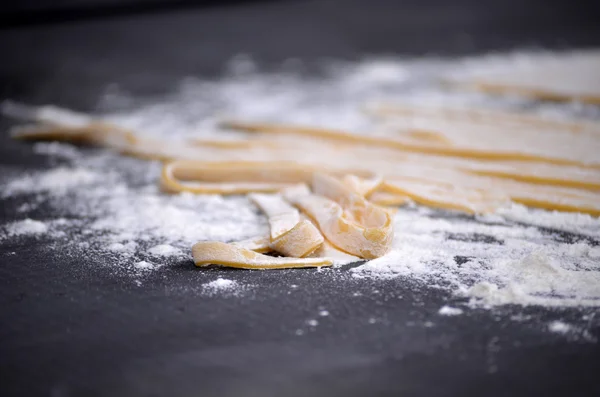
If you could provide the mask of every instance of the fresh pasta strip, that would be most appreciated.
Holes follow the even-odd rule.
[[[107,123],[96,120],[88,115],[53,106],[45,106],[35,107],[9,101],[2,104],[1,112],[7,116],[38,124],[29,124],[12,128],[11,135],[16,138],[25,139],[64,140],[85,143],[111,142],[116,140],[120,140],[128,144],[134,144],[137,140],[134,134],[129,130]]]
[[[294,164],[276,163],[248,163],[244,162],[236,163],[206,163],[181,160],[164,164],[161,176],[161,185],[164,190],[170,192],[180,192],[184,191],[203,194],[242,194],[256,192],[277,192],[283,188],[292,186],[297,183],[310,180],[312,172],[309,168],[301,168]]]
[[[270,248],[274,251],[278,252],[286,256],[297,257],[303,257],[313,252],[323,243],[324,239],[318,229],[310,222],[306,220],[301,220],[298,210],[285,201],[280,195],[252,194],[248,197],[263,211],[268,218],[270,227]]]
[[[539,55],[527,63],[510,63],[503,67],[495,68],[491,70],[471,71],[468,76],[456,76],[446,80],[457,86],[470,88],[496,94],[517,94],[536,99],[559,101],[570,101],[575,100],[592,104],[600,104],[600,52],[586,52],[572,53],[559,57]]]
[[[365,199],[363,195],[348,187],[341,181],[329,175],[321,173],[316,173],[313,175],[312,186],[314,193],[328,198],[336,202],[341,205],[342,209],[357,221],[366,225],[384,225],[386,220],[380,217],[380,208],[371,204]],[[377,186],[381,185],[378,182]]]
[[[342,181],[346,186],[362,196],[363,197],[367,197],[377,190],[383,181],[382,177],[375,177],[368,179],[359,177],[355,175],[351,174],[346,174],[342,179]]]
[[[600,172],[592,170],[571,170],[571,175],[580,177],[567,180],[568,174],[552,176],[540,169],[540,174],[536,175],[535,172],[531,173],[525,173],[521,174],[514,172],[512,166],[507,164],[505,168],[500,165],[496,165],[487,169],[485,164],[474,169],[467,167],[462,168],[467,172],[477,175],[505,179],[512,180],[529,184],[552,186],[581,189],[596,191],[600,191]]]
[[[327,241],[324,241],[315,251],[308,256],[312,258],[322,258],[331,260],[335,265],[339,265],[362,261],[363,259],[357,256],[349,254],[340,250],[336,248],[331,244]]]
[[[21,128],[17,127],[15,135],[29,139],[54,139],[97,144],[114,149],[122,153],[146,159],[170,160],[175,159],[196,159],[201,158],[207,161],[216,160],[239,164],[249,164],[247,160],[258,158],[268,158],[273,167],[281,167],[281,163],[297,161],[296,168],[339,167],[340,159],[345,154],[339,150],[340,143],[322,142],[316,144],[308,138],[291,143],[288,139],[269,141],[269,134],[263,139],[255,139],[235,141],[228,140],[214,141],[204,140],[193,145],[188,145],[184,142],[165,142],[139,138],[130,131],[116,126],[94,121],[89,116],[63,109],[51,107],[36,108],[21,106],[8,106],[8,114],[17,117],[45,123]],[[399,155],[398,151],[380,147],[360,147],[355,144],[348,151],[353,153],[360,149],[361,163],[368,163],[373,159],[380,160],[384,155],[389,163],[398,163],[437,164],[441,167],[459,168],[476,174],[516,180],[529,183],[588,189],[596,190],[600,185],[600,173],[595,169],[572,166],[516,161],[479,161],[462,158],[404,152]],[[173,183],[174,191],[217,192],[229,193],[254,188],[250,186],[180,186]],[[306,152],[311,153],[316,145],[323,154],[312,160],[306,158]],[[352,162],[345,172],[360,175],[360,169],[349,170],[354,165],[356,156],[352,156]],[[257,191],[274,191],[268,187],[259,186]],[[375,165],[370,167],[362,166],[363,170],[377,169]],[[275,147],[266,147],[268,142]]]
[[[414,201],[421,204],[441,208],[451,209],[475,213],[484,213],[491,212],[508,204],[509,199],[515,202],[543,209],[579,212],[595,215],[600,211],[600,193],[583,190],[532,185],[510,180],[499,180],[487,177],[469,176],[465,179],[461,173],[452,171],[422,174],[411,174],[408,169],[402,177],[388,177],[383,184],[384,191],[407,195]]]
[[[316,227],[310,222],[310,221],[302,220],[291,229],[291,230],[275,239],[271,240],[270,246],[272,250],[286,256],[302,258],[307,256],[319,248],[324,243],[324,238]]]
[[[393,237],[393,223],[390,214],[382,208],[367,204],[363,198],[349,189],[344,187],[342,183],[331,177],[316,174],[313,183],[313,190],[329,195],[329,198],[316,194],[297,194],[287,191],[283,192],[285,198],[298,207],[312,219],[318,226],[325,238],[337,248],[343,251],[362,258],[370,259],[382,256],[389,250]],[[325,186],[329,183],[333,183],[331,187]]]
[[[372,193],[369,197],[369,201],[375,204],[383,206],[401,206],[411,201],[410,197],[406,196],[407,195],[396,194],[384,191],[377,191]]]
[[[450,169],[460,170],[481,175],[487,175],[499,178],[519,180],[528,183],[595,190],[600,186],[600,169],[596,166],[583,166],[521,161],[491,160],[480,160],[458,157],[443,156],[394,150],[386,147],[355,144],[352,148],[342,151],[335,151],[331,147],[335,143],[326,140],[322,142],[316,141],[313,146],[318,145],[318,152],[324,154],[317,159],[311,160],[315,165],[320,164],[324,167],[334,167],[348,174],[359,175],[363,178],[372,178],[373,173],[381,174],[383,170],[390,168],[425,167],[431,170],[436,167],[441,170]],[[276,138],[285,143],[286,134]],[[299,158],[298,161],[305,162],[306,158]],[[362,175],[369,172],[371,175]],[[514,137],[517,142],[519,137]]]
[[[259,194],[256,193],[247,195],[249,199],[260,208],[263,213],[267,216],[270,228],[270,238],[273,240],[288,232],[300,222],[300,215],[299,211],[284,200],[280,195],[274,194]]]
[[[317,249],[307,256],[313,258],[326,258],[332,260],[335,265],[341,265],[364,260],[359,257],[340,250],[334,246],[329,241],[325,240]],[[311,223],[316,226],[315,221],[304,214],[301,214],[302,219]],[[295,194],[310,194],[310,190],[302,191],[302,189],[296,189]],[[290,194],[294,192],[294,189],[286,189],[286,193]]]
[[[525,84],[496,82],[491,79],[481,79],[468,82],[450,82],[452,85],[485,92],[492,94],[505,95],[518,95],[538,100],[553,101],[557,101],[561,102],[568,101],[578,101],[595,105],[600,105],[600,93],[592,93],[568,91],[563,91],[559,88],[535,86]]]
[[[12,127],[11,134],[14,138],[26,140],[54,140],[103,146],[127,155],[144,159],[151,159],[165,161],[180,159],[186,159],[191,160],[201,158],[207,161],[226,159],[230,161],[245,161],[258,157],[263,157],[268,153],[274,151],[278,152],[282,150],[281,145],[268,140],[246,139],[233,140],[229,139],[195,139],[184,141],[165,141],[140,138],[135,132],[117,125],[99,120],[87,115],[69,110],[52,106],[36,107],[6,102],[0,110],[7,116],[35,123]],[[285,153],[280,157],[284,159],[294,158],[293,154]]]
[[[218,265],[228,267],[246,269],[276,269],[318,267],[331,266],[334,262],[325,258],[303,258],[273,257],[262,254],[230,244],[219,242],[198,242],[192,246],[192,255],[196,266],[200,267],[212,265]]]
[[[370,163],[365,159],[365,167],[372,169],[377,169],[385,174],[386,179],[410,177],[411,182],[403,186],[414,188],[410,194],[397,189],[391,193],[407,196],[421,204],[456,210],[466,211],[470,213],[489,212],[502,205],[502,200],[498,195],[475,193],[467,193],[474,189],[477,193],[483,190],[494,190],[505,193],[503,197],[509,197],[515,200],[522,200],[525,193],[530,197],[526,203],[534,206],[543,203],[542,208],[550,209],[553,202],[562,203],[561,195],[569,189],[557,188],[544,188],[547,178],[543,177],[540,186],[535,189],[548,198],[543,201],[530,199],[533,193],[527,193],[536,187],[528,183],[535,183],[535,174],[516,177],[510,173],[501,179],[485,177],[485,171],[479,176],[463,172],[447,171],[425,166],[391,166],[387,163]],[[309,167],[310,173],[296,172],[299,168],[304,169],[303,165],[294,164],[286,166],[282,163],[242,163],[192,163],[192,173],[188,177],[194,180],[199,179],[197,165],[202,164],[202,170],[211,175],[206,177],[211,181],[228,180],[257,180],[253,183],[229,183],[187,184],[180,186],[164,186],[169,191],[189,191],[199,193],[239,194],[250,192],[274,192],[293,184],[276,184],[261,182],[271,173],[277,173],[279,180],[287,180],[293,182],[310,178],[314,169]],[[594,187],[593,174],[591,170],[582,169],[583,181],[585,187]],[[431,183],[455,184],[464,188],[460,190],[446,187],[440,189],[449,191],[442,194],[438,187],[432,187]],[[590,205],[581,208],[585,213],[590,213]],[[581,187],[582,183],[575,180],[572,187]],[[231,171],[233,166],[240,168],[240,174]],[[484,205],[481,200],[485,200],[490,199],[490,205]],[[516,164],[508,170],[518,169],[520,164]],[[285,175],[286,168],[290,171],[290,175]],[[563,203],[553,209],[563,208]],[[521,177],[525,183],[517,183]],[[430,195],[425,194],[429,191]]]
[[[409,138],[413,140],[418,143],[434,143],[440,145],[451,145],[452,141],[448,137],[443,134],[439,132],[422,130],[416,130],[412,129],[414,130],[405,131],[404,136]]]
[[[87,114],[76,112],[66,109],[50,105],[40,106],[32,106],[11,101],[4,101],[0,107],[0,112],[7,116],[25,121],[70,128],[77,128],[86,127],[94,122],[94,119]]]
[[[597,154],[600,150],[600,135],[585,132],[577,135],[575,140],[573,133],[566,131],[545,129],[529,126],[508,126],[498,123],[476,123],[466,120],[459,120],[425,117],[415,117],[397,118],[387,123],[386,129],[400,138],[405,139],[406,131],[421,130],[434,132],[443,134],[449,141],[453,147],[476,150],[492,150],[496,152],[520,152],[533,155],[557,158],[574,161],[580,161],[587,164],[598,164]],[[424,141],[419,144],[435,147],[440,147],[446,145],[435,141]]]
[[[511,126],[532,127],[537,129],[566,131],[575,133],[582,132],[600,132],[600,123],[589,121],[576,121],[544,117],[536,114],[519,111],[506,111],[476,108],[463,108],[443,106],[423,106],[408,104],[381,104],[374,107],[370,107],[366,109],[369,114],[381,117],[425,117],[430,119],[457,120],[488,124],[494,124],[506,126]]]
[[[387,179],[384,183],[384,191],[399,195],[408,197],[415,202],[423,205],[450,210],[455,210],[473,214],[480,214],[491,213],[502,207],[506,206],[509,201],[507,197],[499,193],[486,192],[478,189],[458,188],[453,186],[405,178]]]
[[[262,123],[228,122],[224,124],[227,128],[236,129],[249,132],[289,134],[314,137],[326,140],[359,144],[398,150],[406,152],[420,153],[432,155],[484,160],[509,161],[520,161],[538,163],[546,163],[562,165],[570,165],[589,166],[584,162],[558,157],[532,154],[519,151],[499,151],[458,147],[454,146],[419,144],[396,137],[371,136],[354,134],[341,131],[319,128],[288,125],[282,125]],[[597,162],[591,165],[600,167]]]
[[[531,207],[544,209],[553,211],[574,212],[586,214],[596,217],[600,217],[600,205],[597,201],[595,202],[575,197],[567,199],[561,198],[549,198],[544,196],[523,194],[513,197],[512,200],[517,203]]]
[[[271,238],[266,236],[264,237],[258,237],[240,241],[229,243],[236,247],[245,249],[260,253],[268,253],[273,251],[270,246]]]
[[[584,189],[596,192],[600,189],[600,174],[596,168],[570,165],[522,161],[492,161],[392,150],[382,145],[359,145],[352,140],[345,142],[328,139],[316,141],[302,134],[293,139],[288,136],[275,137],[267,132],[259,139],[251,139],[252,145],[216,143],[213,147],[205,141],[191,146],[181,142],[165,142],[141,139],[128,130],[94,120],[89,116],[54,107],[27,107],[13,105],[3,105],[2,110],[12,116],[41,123],[17,128],[15,135],[29,139],[54,139],[97,144],[137,157],[156,159],[172,159],[201,158],[206,160],[197,170],[195,165],[172,168],[167,164],[163,173],[163,188],[172,192],[186,191],[201,193],[239,194],[249,192],[275,192],[299,181],[306,182],[313,171],[331,169],[338,175],[350,173],[369,179],[375,170],[388,178],[409,176],[426,182],[433,176],[448,170],[456,171],[445,181],[463,184],[466,180],[469,188],[492,189],[503,192],[513,200],[532,206],[559,210],[565,207],[563,195],[570,189]],[[587,213],[594,213],[593,198],[585,197],[577,199],[567,197],[574,211],[578,208]],[[473,211],[480,203],[472,204],[473,198],[454,192],[448,199],[455,197],[460,203],[453,208],[463,208],[465,199]],[[269,136],[275,138],[272,142],[276,149],[261,144],[269,141]],[[258,163],[247,161],[256,158],[267,158],[266,162]],[[439,204],[446,209],[448,203],[432,200],[431,205]],[[407,168],[421,170],[415,174],[406,175]],[[243,174],[241,168],[249,168],[251,173]],[[357,168],[356,158],[361,159]],[[319,155],[307,157],[307,153]],[[231,173],[231,167],[238,170]]]

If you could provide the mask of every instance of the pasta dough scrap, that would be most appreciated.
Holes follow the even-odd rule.
[[[192,246],[192,253],[195,265],[199,267],[215,265],[244,269],[273,269],[296,268],[332,266],[332,260],[324,258],[301,258],[275,257],[269,256],[221,242],[198,242]]]

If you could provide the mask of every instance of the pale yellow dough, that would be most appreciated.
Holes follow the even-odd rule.
[[[50,107],[33,108],[9,106],[7,112],[36,123],[13,129],[16,138],[64,140],[101,145],[123,153],[139,157],[165,160],[160,181],[162,189],[169,193],[189,192],[199,194],[247,194],[269,219],[270,235],[233,243],[203,242],[194,245],[192,251],[197,267],[211,264],[250,269],[329,266],[335,261],[347,262],[380,257],[389,251],[393,238],[393,211],[381,205],[401,205],[410,201],[429,206],[472,213],[492,213],[514,202],[544,209],[581,212],[600,217],[600,160],[595,157],[596,149],[600,150],[600,141],[592,123],[561,123],[522,114],[516,115],[483,111],[400,109],[399,114],[411,120],[394,121],[400,127],[394,135],[361,135],[319,128],[255,123],[231,122],[226,126],[249,132],[244,139],[192,140],[169,142],[141,138],[131,131],[67,110]],[[577,138],[571,146],[578,150],[561,151]],[[268,256],[264,253],[279,253],[285,257]],[[498,137],[503,131],[508,138],[503,140]],[[483,131],[486,138],[478,138]]]
[[[298,268],[332,266],[332,260],[324,258],[303,258],[273,257],[262,254],[230,244],[219,242],[198,242],[192,248],[192,253],[195,265],[200,267],[211,265],[219,265],[229,267],[245,269],[269,269]]]

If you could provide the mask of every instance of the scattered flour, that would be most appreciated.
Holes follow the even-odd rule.
[[[137,245],[135,242],[129,242],[125,244],[119,243],[113,243],[106,246],[106,249],[110,251],[124,253],[131,253],[135,252]]]
[[[4,196],[8,196],[20,193],[32,193],[46,191],[54,193],[65,191],[74,188],[87,185],[97,181],[100,177],[99,173],[83,168],[74,168],[60,167],[49,171],[33,175],[23,177],[12,181],[5,186],[3,190]]]
[[[556,320],[558,321],[552,321],[552,322],[548,324],[548,330],[552,332],[561,334],[565,334],[571,331],[572,331],[573,327],[571,325],[561,321]]]
[[[519,305],[566,306],[600,306],[600,262],[597,258],[597,244],[586,240],[570,243],[560,243],[556,241],[559,231],[550,232],[519,224],[509,224],[481,223],[467,217],[460,217],[439,219],[433,214],[423,216],[423,212],[400,209],[395,217],[396,231],[393,250],[385,256],[366,263],[351,270],[356,278],[371,277],[390,279],[399,278],[415,285],[444,289],[460,297],[468,298],[471,306],[486,307],[513,304]],[[560,213],[557,220],[559,224],[564,224],[565,214]],[[546,211],[545,216],[547,221],[556,214]],[[576,220],[578,214],[570,214]]]
[[[177,256],[181,255],[181,251],[177,248],[167,244],[161,244],[153,247],[148,250],[148,253],[154,256],[167,257]]]
[[[139,270],[145,271],[150,270],[152,270],[156,268],[156,265],[152,263],[145,261],[139,261],[134,264],[134,267]]]
[[[8,225],[7,230],[7,235],[10,236],[35,235],[46,233],[48,230],[48,226],[44,223],[36,220],[30,219],[24,219],[26,220],[18,221]]]
[[[463,314],[463,310],[459,308],[451,307],[446,305],[442,307],[441,307],[438,312],[440,315],[449,316],[457,316]]]
[[[174,258],[191,258],[189,246],[201,240],[235,241],[265,235],[268,231],[267,221],[245,197],[223,197],[215,195],[162,194],[157,186],[160,163],[124,157],[114,153],[53,142],[33,144],[34,153],[62,159],[59,167],[28,174],[0,173],[0,195],[8,204],[13,198],[28,197],[13,210],[26,218],[41,205],[52,208],[62,220],[40,222],[30,218],[2,226],[4,240],[13,236],[47,234],[75,253],[84,252],[112,266],[149,272],[159,268],[147,258],[159,258],[167,264]],[[488,308],[500,305],[585,306],[600,307],[600,220],[587,215],[533,210],[517,204],[492,215],[473,217],[414,206],[399,208],[395,218],[396,234],[392,251],[386,256],[347,270],[356,279],[382,279],[412,287],[440,289],[455,297],[461,297],[472,306]],[[174,139],[223,136],[223,132],[216,127],[221,118],[230,115],[246,119],[282,121],[369,131],[375,125],[369,116],[356,110],[369,103],[401,101],[424,104],[474,105],[513,109],[525,105],[541,114],[568,116],[600,117],[600,110],[585,105],[559,104],[535,104],[520,98],[496,98],[470,92],[442,91],[430,84],[444,72],[494,64],[499,57],[485,57],[460,61],[428,60],[367,59],[361,62],[332,64],[320,77],[308,77],[288,72],[261,74],[249,59],[238,59],[231,68],[231,74],[216,80],[185,79],[174,93],[161,102],[146,102],[136,108],[134,99],[127,97],[128,111],[113,112],[120,95],[113,89],[100,101],[99,110],[105,110],[106,119],[150,137]],[[243,288],[233,280],[218,279],[201,286],[208,293],[235,293]],[[462,309],[442,307],[438,314],[453,315]]]
[[[218,294],[220,293],[237,295],[244,288],[239,283],[233,280],[225,279],[219,277],[217,279],[202,285],[204,292],[210,295]]]
[[[81,153],[75,146],[68,144],[60,142],[38,142],[33,145],[33,149],[34,153],[52,156],[54,157],[68,159],[75,159],[80,157]]]

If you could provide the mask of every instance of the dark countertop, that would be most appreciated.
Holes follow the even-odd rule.
[[[358,282],[345,269],[259,272],[195,269],[190,261],[175,263],[149,275],[140,286],[95,264],[93,258],[65,256],[60,246],[44,247],[43,239],[0,240],[0,396],[212,396],[375,396],[465,396],[599,395],[600,345],[542,331],[542,323],[558,318],[580,317],[578,310],[527,308],[523,309],[473,310],[459,317],[441,317],[436,312],[449,298],[444,292],[410,288],[399,280]],[[138,15],[0,30],[0,96],[30,103],[53,103],[81,110],[92,109],[108,83],[115,83],[135,96],[161,95],[185,75],[215,76],[231,57],[239,53],[251,53],[265,69],[293,56],[310,64],[324,57],[350,59],[366,54],[461,54],[526,47],[567,48],[600,45],[600,27],[590,5],[539,1],[480,2],[461,0],[456,2],[326,1],[263,3],[226,8],[184,9],[169,13]],[[39,168],[49,165],[47,157],[33,156],[29,145],[11,141],[1,134],[0,161],[4,166]],[[197,286],[220,275],[254,286],[244,297],[199,295]],[[0,215],[3,220],[15,219],[16,202],[2,201]],[[330,312],[312,332],[304,323],[322,308]],[[532,316],[524,322],[508,321],[516,312]],[[591,327],[590,335],[600,338],[600,327]],[[8,122],[0,119],[0,130],[5,132]]]

